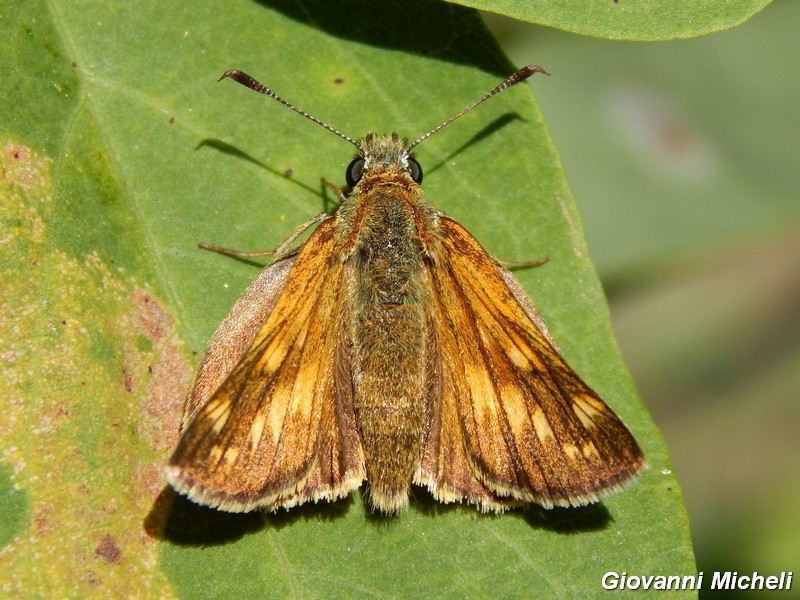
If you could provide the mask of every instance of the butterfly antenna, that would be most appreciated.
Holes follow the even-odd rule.
[[[448,119],[433,129],[424,134],[407,147],[408,151],[432,135],[437,132],[485,101],[508,88],[518,83],[527,79],[537,73],[549,75],[542,67],[534,65],[529,65],[520,69],[483,96],[461,111]]]
[[[247,87],[255,91],[265,95],[277,101],[297,113],[310,120],[359,148],[357,142],[348,136],[324,122],[295,106],[280,97],[270,89],[249,75],[237,69],[232,69],[225,72],[218,81],[226,78],[230,78]]]

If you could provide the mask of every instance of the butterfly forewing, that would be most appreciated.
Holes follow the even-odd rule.
[[[463,227],[445,216],[440,220],[441,241],[432,276],[437,327],[437,339],[442,357],[441,433],[429,439],[438,440],[439,448],[426,448],[425,456],[437,456],[461,467],[433,472],[423,466],[423,477],[430,487],[442,490],[466,490],[466,498],[486,510],[501,509],[507,501],[536,502],[546,507],[587,504],[625,485],[644,465],[641,451],[628,430],[605,403],[570,369],[545,332],[539,329],[506,283],[501,268]],[[473,481],[463,471],[468,463]]]
[[[342,357],[341,311],[347,311],[343,265],[333,254],[335,219],[322,222],[299,253],[273,310],[246,350],[241,361],[191,419],[171,459],[167,474],[174,487],[198,502],[230,511],[245,511],[260,506],[288,506],[308,500],[338,498],[359,486],[364,477],[363,458],[347,393],[348,385],[334,367],[347,359]]]

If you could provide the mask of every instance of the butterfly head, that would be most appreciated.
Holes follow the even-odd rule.
[[[352,190],[366,176],[384,176],[388,174],[404,174],[417,184],[422,182],[422,170],[419,164],[409,152],[407,140],[401,138],[395,133],[388,135],[381,135],[368,133],[365,137],[357,142],[358,152],[347,168],[346,173],[347,182]]]

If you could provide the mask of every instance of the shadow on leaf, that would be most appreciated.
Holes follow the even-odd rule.
[[[312,0],[300,3],[289,0],[261,0],[260,4],[267,10],[277,11],[297,22],[306,24],[336,37],[380,48],[385,48],[453,63],[473,65],[485,71],[504,76],[512,70],[507,59],[496,45],[486,46],[487,30],[478,19],[475,10],[453,4],[423,0],[393,0],[378,3],[348,0],[333,3],[325,0]],[[442,36],[442,24],[451,35]],[[426,19],[419,20],[423,13]]]
[[[267,528],[281,529],[298,521],[321,520],[329,521],[343,516],[354,504],[352,496],[335,502],[308,503],[286,510],[282,509],[272,512],[255,510],[247,513],[230,513],[199,505],[174,492],[171,488],[165,487],[158,496],[144,522],[144,529],[152,538],[188,546],[209,546],[226,544],[238,540],[246,535]]]
[[[554,531],[560,533],[577,533],[604,529],[611,523],[612,517],[604,505],[600,503],[577,508],[561,508],[545,509],[537,505],[531,505],[521,504],[516,507],[510,507],[506,513],[481,513],[472,505],[457,502],[447,504],[439,502],[425,489],[415,486],[412,504],[415,510],[429,517],[452,512],[477,513],[483,518],[494,518],[501,519],[512,518],[523,519],[531,528]]]
[[[557,507],[550,509],[546,509],[536,506],[529,508],[519,515],[533,528],[542,529],[564,534],[577,533],[601,530],[607,528],[613,519],[607,508],[602,503],[598,503],[582,507],[574,508],[565,508]]]
[[[144,522],[144,529],[151,537],[181,545],[217,545],[232,542],[248,534],[264,527],[264,518],[260,512],[244,513],[228,513],[200,506],[177,494],[170,487],[165,487],[158,496]]]
[[[215,150],[227,155],[246,161],[272,174],[282,178],[291,180],[291,182],[306,191],[316,195],[319,195],[319,190],[305,184],[295,179],[292,179],[292,169],[282,171],[269,166],[241,149],[221,140],[213,138],[205,138],[198,143],[195,149],[208,148]]]

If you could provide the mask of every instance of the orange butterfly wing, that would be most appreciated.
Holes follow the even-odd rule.
[[[495,262],[472,236],[454,220],[442,216],[440,244],[433,255],[435,266],[428,271],[433,289],[434,317],[440,360],[439,407],[435,398],[430,400],[431,428],[424,443],[423,458],[415,481],[430,488],[439,501],[455,501],[463,498],[485,510],[501,510],[509,505],[535,502],[545,507],[586,505],[627,485],[644,465],[643,455],[631,433],[609,407],[574,372],[559,353],[532,306],[512,276]]]
[[[245,351],[237,350],[231,357],[237,361],[226,376],[208,375],[222,380],[217,390],[200,399],[165,472],[171,485],[195,502],[233,512],[247,511],[259,507],[291,506],[310,500],[340,498],[359,486],[365,477],[364,459],[356,429],[344,329],[342,313],[347,310],[344,276],[346,267],[335,255],[335,219],[323,220],[299,252],[286,276],[286,281],[264,323]],[[213,366],[208,373],[224,368]]]

